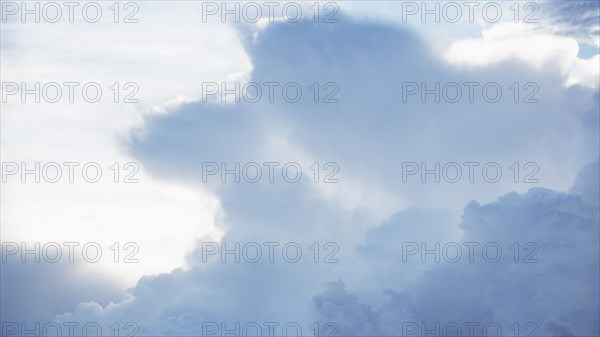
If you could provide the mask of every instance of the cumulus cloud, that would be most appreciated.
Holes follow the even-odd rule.
[[[599,188],[600,184],[600,178],[598,174],[599,169],[598,162],[594,162],[596,163],[591,163],[583,167],[578,176],[573,187],[571,188],[570,192],[577,195],[581,196],[583,201],[591,205],[596,205],[600,204]]]
[[[593,336],[598,334],[599,294],[598,283],[599,203],[587,204],[577,195],[570,195],[536,187],[525,194],[509,193],[491,204],[481,205],[473,201],[464,209],[462,221],[458,225],[464,232],[453,242],[494,243],[503,248],[503,258],[496,262],[487,262],[476,252],[472,263],[463,245],[463,257],[456,263],[444,263],[445,258],[455,258],[454,251],[440,259],[442,263],[435,263],[435,254],[423,255],[423,250],[410,258],[418,264],[424,255],[429,268],[418,274],[417,281],[408,286],[401,283],[411,269],[410,264],[403,263],[403,251],[389,238],[398,238],[396,242],[425,242],[428,249],[433,250],[435,242],[446,242],[427,235],[432,232],[426,229],[418,235],[403,232],[402,228],[419,224],[420,219],[408,221],[404,211],[370,232],[367,239],[365,263],[386,264],[389,270],[374,269],[371,285],[377,284],[388,299],[372,309],[368,301],[360,302],[357,295],[346,291],[342,282],[330,284],[322,294],[315,297],[315,305],[325,320],[337,318],[348,335],[368,326],[369,335],[409,335],[415,326],[417,335],[423,334],[425,328],[435,330],[436,324],[440,324],[436,335],[443,335],[439,330],[457,322],[467,335],[467,323],[476,322],[480,325],[475,331],[481,332],[484,324],[497,323],[506,335],[515,322],[541,336]],[[578,185],[585,181],[596,194],[599,187],[594,183],[599,173],[597,162],[585,168],[578,177]],[[406,323],[400,328],[379,319],[389,314],[388,310],[395,310],[397,321]],[[511,247],[515,242],[520,242],[518,262]],[[525,242],[536,243],[522,251]],[[388,284],[380,279],[394,280]]]
[[[139,336],[203,334],[214,327],[238,330],[255,321],[265,336],[273,326],[280,335],[284,326],[300,326],[306,336],[317,321],[320,335],[392,336],[426,322],[429,328],[437,322],[498,322],[505,333],[516,320],[522,333],[538,326],[541,335],[559,334],[598,335],[598,215],[597,194],[597,163],[578,171],[598,156],[598,92],[583,85],[563,86],[569,75],[560,69],[532,67],[529,58],[507,57],[486,66],[459,68],[442,60],[421,37],[405,29],[382,23],[357,22],[343,16],[338,24],[277,22],[251,33],[241,28],[239,35],[253,68],[249,75],[228,77],[255,82],[296,82],[304,89],[304,101],[287,103],[278,90],[275,102],[203,103],[196,91],[163,103],[155,113],[144,115],[139,127],[119,144],[151,174],[165,184],[177,184],[219,200],[213,218],[206,221],[220,230],[219,238],[229,245],[278,242],[276,261],[268,261],[265,248],[260,262],[221,262],[219,255],[207,257],[203,245],[215,238],[186,231],[195,248],[178,246],[177,253],[187,249],[187,267],[145,275],[129,291],[129,299],[108,304],[102,299],[84,300],[69,311],[57,313],[56,322],[98,322],[107,333],[115,322],[136,330]],[[505,259],[497,262],[422,263],[418,256],[405,263],[402,242],[497,242],[504,249]],[[299,182],[268,181],[266,170],[258,184],[245,181],[222,183],[220,173],[204,183],[202,171],[204,162],[225,163],[230,171],[237,163],[298,162],[305,172]],[[403,96],[403,82],[426,83],[428,88],[472,81],[480,82],[474,102],[469,101],[465,90],[461,102],[421,100],[421,94]],[[404,182],[402,172],[405,162],[424,164],[430,171],[436,162],[463,165],[462,179],[454,184],[439,175],[412,175]],[[314,183],[310,165],[335,161],[339,168],[336,184]],[[310,85],[335,82],[337,103],[314,103]],[[537,83],[536,103],[516,103],[509,87],[514,84]],[[302,246],[303,258],[295,264],[283,259],[280,248],[289,241]],[[488,103],[478,89],[492,81],[505,90],[501,101]],[[492,161],[504,170],[500,181],[486,182],[479,168]],[[323,250],[315,263],[314,242],[321,248],[328,242],[337,244],[334,263],[323,263]],[[537,247],[536,263],[515,263],[509,246],[520,241],[519,252],[526,255]],[[182,236],[178,229],[169,222],[151,234]],[[565,54],[561,44],[556,53],[540,54],[550,62],[562,63]],[[480,163],[471,183],[464,162]],[[522,181],[531,172],[532,163],[538,183]],[[517,162],[518,176],[509,168]]]
[[[371,229],[366,236],[365,244],[356,248],[360,255],[355,259],[347,254],[342,257],[352,267],[367,265],[374,268],[345,270],[342,265],[333,271],[310,264],[261,263],[199,264],[187,271],[177,270],[170,273],[141,279],[131,291],[133,299],[103,308],[94,303],[82,304],[72,313],[56,317],[58,321],[138,322],[143,333],[189,335],[206,334],[206,324],[224,324],[234,331],[236,322],[242,327],[251,322],[299,323],[306,331],[313,321],[341,336],[392,336],[420,334],[423,329],[450,329],[457,323],[466,336],[468,329],[499,328],[507,334],[517,321],[521,333],[535,332],[545,336],[595,336],[598,332],[598,264],[599,206],[584,202],[580,195],[562,193],[536,187],[525,194],[510,193],[489,204],[470,203],[464,210],[461,222],[443,232],[428,224],[445,222],[445,218],[435,212],[402,211],[384,223]],[[477,250],[471,263],[465,250],[459,263],[435,263],[430,253],[428,263],[421,263],[419,255],[411,256],[411,263],[404,263],[399,242],[426,242],[430,250],[436,242],[454,242],[497,243],[503,248],[502,259],[493,263],[482,259],[481,250]],[[588,183],[590,168],[585,168],[576,181]],[[519,241],[517,263],[511,246]],[[535,243],[535,248],[523,246],[529,242]],[[313,309],[304,307],[312,299]]]
[[[218,259],[204,262],[203,238],[188,256],[190,268],[141,278],[130,291],[132,299],[103,307],[93,303],[84,304],[56,319],[137,322],[141,334],[170,334],[191,335],[206,332],[207,323],[225,323],[228,328],[257,321],[266,334],[265,322],[298,323],[306,336],[315,322],[337,335],[392,336],[426,322],[428,327],[453,321],[461,322],[498,323],[506,333],[516,321],[522,334],[537,327],[542,335],[568,333],[597,335],[598,288],[598,205],[593,204],[594,191],[583,189],[594,175],[593,168],[584,170],[575,180],[575,171],[597,157],[597,129],[585,121],[596,118],[597,98],[592,90],[577,86],[568,90],[556,79],[564,79],[564,73],[547,73],[519,62],[505,61],[494,67],[461,72],[428,55],[428,48],[407,31],[382,24],[345,22],[327,27],[306,22],[290,25],[275,23],[244,43],[254,65],[250,81],[294,81],[301,83],[335,81],[340,85],[339,104],[323,106],[312,103],[190,103],[166,115],[147,118],[147,129],[131,145],[131,152],[160,178],[185,182],[214,194],[219,199],[221,210],[214,223],[224,231],[223,242],[298,242],[308,255],[300,262],[221,263]],[[401,102],[399,81],[537,81],[540,86],[540,104],[519,105],[509,101],[493,104]],[[531,184],[515,184],[507,167],[508,179],[500,183],[426,184],[417,179],[403,184],[398,171],[404,161],[497,161],[501,163],[536,161],[543,172],[539,185],[552,188],[531,188]],[[202,162],[255,162],[296,160],[303,165],[333,160],[340,165],[339,183],[329,192],[305,177],[298,182],[221,183],[219,178],[202,183]],[[504,259],[498,262],[422,263],[419,259],[404,263],[401,242],[497,242],[504,250]],[[314,242],[339,242],[338,264],[313,263],[308,246]],[[519,241],[519,253],[528,254],[535,247],[537,263],[515,263],[509,247]],[[391,196],[385,208],[368,201],[380,190]],[[344,195],[353,190],[356,203],[349,207]],[[561,193],[577,180],[570,194]]]
[[[597,79],[600,73],[598,54],[585,60],[579,57],[580,46],[575,38],[558,34],[551,29],[547,29],[523,23],[521,24],[507,23],[494,26],[483,31],[480,38],[469,38],[454,42],[446,51],[444,56],[447,61],[455,65],[480,67],[496,64],[513,58],[527,63],[536,68],[559,72],[564,74],[568,77],[564,84],[568,86],[578,84],[594,88],[598,87]]]
[[[286,103],[278,89],[275,103],[269,103],[265,97],[260,102],[217,105],[198,102],[184,106],[172,115],[149,118],[144,138],[134,142],[130,150],[151,164],[149,169],[162,175],[199,181],[202,161],[230,162],[303,160],[309,166],[314,162],[336,162],[340,168],[338,176],[344,183],[332,185],[327,193],[345,204],[366,205],[376,213],[390,215],[400,202],[402,207],[422,205],[458,209],[472,198],[488,201],[512,190],[526,191],[532,184],[515,183],[509,168],[515,163],[536,162],[540,169],[535,177],[547,187],[562,190],[568,189],[579,167],[597,156],[598,131],[582,120],[581,115],[595,116],[598,102],[593,89],[577,86],[567,91],[562,84],[568,77],[564,73],[533,68],[525,62],[510,59],[491,67],[459,70],[431,55],[431,51],[417,36],[406,30],[382,24],[352,22],[346,18],[337,24],[274,24],[253,39],[245,39],[246,48],[253,64],[251,82],[297,82],[303,87],[305,100],[295,103]],[[463,163],[472,161],[480,163],[475,183],[470,183],[464,165],[460,182],[435,184],[433,175],[424,185],[419,174],[402,181],[402,162],[426,163],[429,168],[451,162]],[[316,83],[336,82],[339,88],[335,97],[340,103],[314,104],[309,86]],[[433,88],[439,83],[439,103],[432,94],[423,105],[421,92],[403,97],[403,86],[408,82]],[[486,162],[499,162],[504,170],[501,182],[484,184],[480,169]],[[488,83],[498,84],[503,91],[502,100],[495,103],[486,102],[481,90]],[[460,102],[452,103],[442,97],[441,88],[448,83],[457,83],[462,93]],[[479,82],[471,104],[465,82]],[[518,104],[514,103],[514,82],[520,87]],[[522,103],[527,95],[536,99],[539,103]],[[374,202],[371,197],[382,194],[387,196]],[[302,56],[297,55],[297,50],[303,50]],[[445,195],[454,195],[451,201]]]

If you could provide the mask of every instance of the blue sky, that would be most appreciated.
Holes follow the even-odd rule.
[[[22,23],[16,18],[2,23],[2,82],[99,82],[107,94],[112,83],[136,82],[138,103],[90,102],[20,102],[17,95],[2,103],[1,146],[4,178],[9,163],[96,162],[106,171],[102,182],[21,182],[15,174],[2,183],[2,250],[1,315],[3,334],[20,336],[13,325],[96,323],[108,337],[117,322],[122,336],[134,330],[136,336],[222,336],[231,328],[238,335],[294,335],[300,326],[301,335],[370,336],[479,335],[592,336],[599,336],[600,104],[599,7],[596,1],[535,2],[537,23],[514,22],[509,2],[498,3],[505,15],[495,24],[480,18],[453,23],[402,17],[408,2],[336,2],[335,22],[314,22],[312,15],[293,23],[278,15],[272,22],[220,22],[218,15],[203,23],[201,2],[137,2],[139,23],[127,25],[105,20],[98,22]],[[76,262],[37,263],[6,254],[11,243],[97,242],[107,254],[99,263]],[[262,258],[255,263],[206,253],[209,244],[262,246]],[[255,103],[207,91],[207,83],[261,87],[264,95]],[[137,264],[113,263],[109,247],[115,242],[134,242],[139,248]],[[110,164],[135,162],[137,184],[112,183]],[[256,183],[220,173],[236,166],[263,169]],[[282,178],[282,168],[291,162],[303,172],[298,181]],[[290,82],[303,93],[293,104],[280,90]],[[303,251],[297,262],[280,252],[291,243]],[[279,82],[271,103],[266,83]],[[268,243],[274,244],[274,262],[266,258]],[[439,86],[439,99],[421,92]],[[273,182],[264,163],[275,163]],[[303,13],[312,13],[310,3],[302,2]],[[499,87],[503,95],[490,100]],[[220,171],[207,175],[208,166]],[[315,82],[320,90],[315,104]],[[458,87],[463,95],[453,101]]]

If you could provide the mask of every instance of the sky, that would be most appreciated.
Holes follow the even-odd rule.
[[[0,201],[0,316],[2,336],[600,336],[600,3],[596,1],[499,1],[452,2],[372,1],[220,2],[203,1],[51,2],[1,0],[0,5],[0,159],[2,163]]]

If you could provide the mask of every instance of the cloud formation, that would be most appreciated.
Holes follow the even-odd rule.
[[[273,24],[245,45],[254,65],[251,80],[307,83],[333,81],[340,85],[339,104],[324,106],[305,101],[297,104],[279,102],[210,104],[197,102],[148,120],[144,136],[133,143],[131,151],[160,177],[187,181],[218,196],[222,208],[216,224],[225,231],[223,242],[297,242],[304,247],[314,242],[340,242],[339,263],[327,265],[305,260],[295,264],[281,260],[277,262],[203,263],[202,239],[188,257],[191,268],[142,278],[131,290],[131,300],[104,307],[91,303],[81,305],[73,312],[57,317],[61,320],[137,321],[141,334],[199,334],[216,324],[235,329],[257,321],[264,334],[270,330],[266,322],[297,323],[307,336],[314,321],[342,336],[393,336],[426,323],[428,328],[449,322],[478,323],[473,329],[500,327],[506,333],[516,321],[522,334],[537,328],[539,335],[597,335],[598,331],[598,204],[594,204],[596,192],[586,190],[597,174],[597,165],[588,167],[576,178],[557,175],[597,159],[598,130],[585,122],[586,118],[597,118],[597,94],[583,87],[567,89],[561,84],[565,74],[533,69],[517,60],[508,60],[495,67],[461,72],[429,55],[427,46],[409,32],[381,24],[344,22],[326,27],[305,22],[293,25]],[[500,183],[452,184],[403,183],[397,173],[403,161],[463,161],[474,160],[504,163],[535,161],[542,168],[541,185],[566,190],[575,181],[571,194],[512,182],[512,176]],[[494,104],[402,102],[399,81],[494,81],[500,83],[536,81],[540,87],[540,104],[520,105],[509,100]],[[329,190],[316,185],[306,176],[297,183],[278,182],[202,183],[202,162],[295,161],[302,163],[333,160],[341,167],[340,183]],[[503,248],[504,258],[497,262],[462,260],[458,263],[402,262],[403,247],[397,242],[495,242]],[[377,208],[367,201],[378,189],[391,196],[390,207]],[[348,203],[347,191],[365,190],[352,197],[358,202]],[[518,241],[518,263],[509,247]],[[453,215],[456,208],[463,209],[460,221]],[[539,260],[534,263],[524,263],[524,257]],[[571,141],[575,133],[580,141]]]
[[[145,114],[138,130],[120,143],[154,177],[167,184],[185,184],[187,190],[213,196],[220,203],[212,224],[219,229],[228,248],[257,243],[263,254],[259,262],[232,261],[233,255],[207,254],[206,247],[214,237],[186,237],[197,244],[188,250],[186,267],[144,276],[129,290],[130,298],[106,304],[106,296],[91,301],[86,298],[72,309],[55,315],[56,322],[98,322],[108,334],[115,321],[142,336],[174,335],[189,336],[224,333],[224,327],[238,333],[258,328],[265,335],[301,329],[303,336],[335,332],[336,336],[395,336],[422,332],[424,328],[457,328],[447,323],[456,322],[461,329],[501,328],[504,334],[512,334],[511,326],[523,335],[534,330],[541,336],[598,336],[598,220],[598,119],[599,103],[597,90],[577,83],[565,87],[570,74],[554,64],[573,54],[569,38],[550,37],[564,44],[539,43],[548,59],[542,66],[532,67],[529,56],[510,54],[483,67],[462,67],[448,62],[420,36],[390,24],[357,21],[343,16],[338,24],[277,22],[255,32],[240,28],[239,36],[253,65],[249,76],[230,76],[257,83],[280,82],[274,102],[209,102],[181,100],[163,106],[159,114]],[[230,171],[237,163],[294,162],[304,169],[302,179],[293,183],[280,179],[272,183],[264,177],[258,184],[243,180],[222,183],[220,173],[203,182],[205,163],[225,163]],[[466,249],[458,262],[432,261],[432,255],[407,254],[407,248],[435,247],[438,241],[441,247],[453,242],[465,249],[464,242],[493,243],[502,247],[502,259],[490,263],[477,250],[476,261],[470,263]],[[452,182],[438,174],[403,176],[407,163],[430,169],[454,162],[463,169],[460,181]],[[463,90],[460,102],[451,102],[441,94],[406,94],[407,84],[432,88],[456,82]],[[338,184],[315,183],[311,164],[336,162]],[[303,88],[303,100],[290,104],[280,93],[284,83],[295,82]],[[487,163],[497,163],[504,172],[497,182],[487,182],[481,169]],[[495,83],[504,90],[500,100],[493,103],[480,91],[486,83]],[[287,242],[302,247],[302,258],[294,263],[282,251]],[[479,82],[473,102],[469,100],[465,82]],[[532,87],[525,84],[534,82],[536,104],[521,101]],[[180,235],[169,223],[152,234]],[[267,257],[267,243],[277,243],[273,263]],[[316,81],[322,91],[317,104],[310,88]],[[472,182],[464,162],[477,163]],[[510,87],[516,82],[521,91],[516,104]],[[43,317],[23,309],[13,317]],[[337,103],[321,102],[333,90]],[[532,173],[537,182],[524,182]],[[333,263],[324,263],[333,250]]]

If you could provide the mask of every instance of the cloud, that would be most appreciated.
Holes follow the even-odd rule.
[[[560,190],[568,189],[579,167],[597,156],[598,131],[580,117],[585,114],[596,115],[598,102],[592,89],[574,85],[568,91],[561,83],[567,80],[567,74],[532,67],[526,62],[510,59],[488,67],[473,69],[458,69],[439,59],[419,37],[404,29],[379,23],[354,22],[346,17],[337,24],[283,23],[270,25],[254,39],[245,39],[244,43],[253,65],[250,81],[257,83],[274,82],[295,82],[304,88],[304,99],[296,103],[287,103],[277,90],[275,102],[270,103],[266,98],[257,103],[213,104],[198,102],[186,105],[168,115],[148,118],[143,137],[133,141],[130,151],[148,164],[148,169],[162,176],[200,182],[202,162],[233,162],[297,161],[310,166],[314,162],[336,162],[340,168],[338,176],[343,182],[329,187],[315,186],[345,205],[368,207],[381,220],[395,212],[398,207],[424,206],[457,210],[473,198],[490,202],[501,194],[514,190],[525,192],[532,185],[522,182],[522,175],[515,184],[509,167],[517,161],[521,167],[531,161],[541,168],[535,175],[544,186]],[[472,161],[480,163],[480,168],[490,161],[500,163],[503,169],[502,181],[484,184],[480,169],[476,173],[477,182],[470,184],[465,167],[459,183],[434,183],[432,175],[425,185],[418,175],[402,181],[402,162],[426,163],[428,168],[452,162],[461,164]],[[440,102],[436,103],[432,94],[423,105],[420,94],[402,97],[403,83],[424,83],[430,88],[456,82],[462,89],[462,99],[456,103],[445,101],[440,92]],[[315,104],[309,87],[315,83],[335,82],[339,87],[337,104]],[[486,103],[481,90],[486,83],[497,83],[503,91],[502,101]],[[470,103],[464,82],[478,82],[474,103]],[[516,81],[519,87],[518,104],[513,103],[515,92],[510,89]],[[533,95],[539,103],[522,103],[526,95]],[[303,50],[302,56],[297,56],[297,50]]]
[[[30,120],[16,113],[2,119],[21,126],[10,130],[6,139],[19,139],[6,148],[16,161],[53,148],[67,148],[77,138],[77,156],[134,159],[145,169],[145,184],[104,191],[63,187],[46,190],[9,185],[14,211],[2,220],[26,238],[45,229],[45,235],[58,227],[40,225],[58,209],[74,209],[56,220],[72,233],[107,239],[124,233],[149,240],[151,268],[131,287],[125,300],[100,285],[75,291],[78,295],[39,311],[26,308],[32,297],[20,303],[14,319],[45,319],[53,309],[59,322],[98,322],[106,333],[114,323],[135,323],[138,335],[199,335],[209,322],[230,327],[257,322],[266,336],[269,322],[300,324],[306,336],[316,321],[321,329],[344,335],[396,335],[413,322],[499,322],[505,330],[517,320],[523,326],[534,321],[543,334],[598,335],[598,222],[597,163],[581,168],[598,157],[598,93],[580,80],[588,65],[574,70],[577,46],[571,38],[509,28],[490,29],[482,39],[456,42],[472,49],[472,54],[455,55],[457,62],[480,63],[477,67],[459,67],[446,61],[423,35],[381,22],[365,22],[341,15],[338,24],[288,23],[280,21],[256,30],[240,26],[236,36],[228,26],[215,38],[210,31],[185,30],[193,25],[199,13],[167,13],[176,24],[168,32],[136,30],[140,44],[131,45],[114,30],[97,45],[85,45],[90,51],[122,61],[122,55],[133,55],[132,63],[151,67],[159,73],[139,74],[130,63],[116,65],[143,77],[150,89],[144,97],[151,102],[137,111],[128,110],[125,122],[118,115],[125,110],[85,110],[89,115],[71,119],[60,113],[26,112],[44,121],[29,129]],[[499,242],[507,258],[497,263],[423,263],[416,259],[403,264],[403,242]],[[301,102],[287,103],[278,88],[275,102],[202,103],[202,81],[297,82],[304,89]],[[303,248],[303,260],[292,264],[280,256],[273,264],[264,257],[259,262],[221,263],[218,255],[205,263],[202,243],[221,239],[230,245],[258,242],[296,243]],[[268,180],[264,170],[261,182],[222,183],[218,174],[205,184],[202,178],[203,163],[225,163],[230,170],[237,163],[298,162],[305,174],[295,183]],[[403,97],[403,83],[424,83],[428,86],[479,81],[475,102],[469,102],[465,90],[461,101],[422,102],[420,94]],[[462,180],[455,183],[418,174],[403,182],[403,162],[433,166],[452,162],[463,166]],[[314,183],[313,163],[335,162],[339,168],[337,184]],[[86,59],[78,50],[83,34],[67,42],[68,53],[44,62],[47,69],[68,59],[67,54]],[[537,246],[537,264],[513,263],[509,246],[520,241],[519,253],[528,253]],[[504,88],[501,102],[488,103],[479,90],[491,81]],[[504,169],[500,182],[485,182],[480,168],[491,161]],[[27,265],[9,270],[12,282],[49,274],[44,268],[30,273]],[[531,91],[521,92],[516,104],[510,87],[516,82],[521,91],[526,83],[536,83],[535,104],[520,101]],[[322,250],[328,242],[336,243],[335,263],[323,264],[324,250],[314,263],[314,243]],[[9,76],[22,77],[27,66],[16,49],[8,54],[19,65]],[[314,103],[314,82],[318,82],[320,101],[335,88],[336,103]],[[473,183],[462,163],[479,162]],[[68,158],[68,153],[47,152],[48,157]],[[58,279],[57,292],[73,283]],[[65,198],[56,204],[46,202],[58,194]],[[42,42],[47,35],[41,29],[33,34]],[[563,86],[573,73],[579,82]],[[522,182],[531,173],[539,183]],[[51,133],[33,136],[46,125]],[[44,42],[27,54],[50,47]],[[210,69],[216,59],[223,61],[216,70]],[[79,74],[80,68],[58,70]],[[152,17],[159,22],[161,6]],[[13,41],[25,41],[21,31]],[[197,60],[207,50],[211,58]],[[51,142],[57,134],[71,135]],[[77,226],[85,218],[88,227]]]
[[[594,91],[580,86],[566,88],[561,84],[564,74],[533,69],[526,63],[507,60],[492,67],[459,71],[439,60],[418,37],[402,29],[380,24],[352,22],[345,18],[340,24],[325,26],[304,22],[292,25],[277,22],[244,42],[254,67],[249,80],[308,83],[334,81],[340,85],[339,104],[321,105],[305,101],[293,105],[280,100],[275,103],[189,103],[164,115],[148,117],[142,134],[129,144],[131,153],[155,175],[167,181],[181,181],[214,195],[220,201],[220,212],[215,218],[215,225],[224,231],[223,242],[295,241],[303,246],[331,241],[340,243],[339,263],[328,265],[312,262],[309,248],[302,263],[203,262],[202,239],[188,255],[189,269],[142,277],[131,290],[131,300],[103,307],[93,303],[84,304],[56,319],[65,320],[132,321],[140,325],[140,334],[198,334],[207,322],[227,323],[227,327],[253,322],[298,322],[306,333],[317,320],[322,328],[330,321],[335,323],[340,335],[394,335],[408,327],[401,322],[498,322],[506,332],[514,322],[535,322],[543,333],[597,334],[597,304],[598,206],[589,203],[588,192],[575,186],[571,195],[560,191],[569,189],[580,167],[597,157],[597,129],[586,122],[595,119],[598,101]],[[540,104],[520,105],[509,100],[498,103],[423,104],[418,100],[403,104],[400,91],[402,81],[470,81],[509,83],[535,81],[540,84]],[[297,160],[305,168],[316,162],[335,161],[340,166],[339,183],[327,189],[315,184],[309,174],[298,182],[221,183],[219,179],[202,183],[202,162],[284,162]],[[497,263],[402,263],[402,248],[397,241],[497,241],[505,250],[505,259]],[[402,162],[469,161],[497,161],[504,165],[507,178],[500,183],[423,183],[418,179],[403,184],[399,171]],[[539,185],[515,183],[508,167],[515,162],[537,162],[541,169]],[[508,247],[515,242],[539,244],[538,264],[514,263]],[[582,173],[576,186],[584,186],[593,175]],[[346,196],[351,192],[356,202],[349,208]]]
[[[596,163],[591,163],[583,167],[576,179],[573,187],[571,188],[570,193],[578,195],[582,198],[584,202],[588,203],[590,205],[596,205],[600,204],[599,187],[600,185],[598,173],[599,169],[599,165],[597,161]]]
[[[363,263],[373,265],[387,265],[387,271],[374,269],[369,285],[378,287],[387,298],[383,303],[359,302],[357,294],[345,291],[343,282],[331,283],[323,293],[315,297],[315,305],[325,320],[337,319],[349,335],[365,326],[369,327],[367,335],[400,335],[399,331],[406,333],[412,324],[417,323],[417,333],[423,333],[423,325],[432,329],[438,322],[442,328],[456,321],[464,329],[463,323],[476,322],[480,324],[497,323],[505,332],[517,321],[522,328],[531,321],[530,332],[537,326],[536,333],[543,336],[593,336],[598,334],[599,294],[598,285],[599,204],[586,204],[577,196],[536,188],[524,194],[510,193],[492,203],[483,205],[473,202],[464,209],[462,221],[458,225],[464,232],[453,242],[496,243],[503,247],[503,258],[496,262],[486,262],[476,252],[472,264],[463,249],[463,258],[456,263],[435,263],[431,253],[426,261],[428,268],[419,273],[416,281],[407,286],[403,281],[414,271],[410,264],[400,262],[404,259],[398,242],[425,242],[430,250],[436,242],[445,242],[430,236],[433,231],[415,225],[427,218],[427,213],[408,221],[412,216],[403,211],[379,227],[370,230],[367,239]],[[586,182],[598,192],[598,185],[592,185],[599,173],[597,162],[583,169],[578,178],[578,183]],[[398,311],[396,322],[405,322],[404,328],[378,321],[392,309]],[[515,263],[514,250],[507,248],[519,241],[519,263]],[[423,256],[421,249],[420,254],[411,257],[417,264]],[[402,228],[412,224],[414,228],[400,235]],[[523,250],[525,242],[534,242],[535,246]],[[524,252],[537,261],[529,264]],[[363,314],[359,315],[356,308],[362,308]],[[381,281],[387,279],[395,281],[388,283]],[[396,238],[396,246],[390,238]]]
[[[487,324],[497,325],[506,333],[517,321],[520,329],[528,333],[535,329],[543,336],[592,336],[598,333],[598,264],[599,206],[584,203],[579,196],[536,188],[524,194],[510,193],[489,204],[470,203],[464,210],[463,220],[455,227],[463,232],[458,236],[431,230],[431,226],[415,226],[419,222],[430,224],[443,218],[433,212],[403,211],[368,232],[365,247],[357,247],[360,257],[356,260],[347,260],[351,266],[376,266],[368,269],[355,268],[350,272],[339,270],[329,274],[314,265],[259,264],[198,264],[188,271],[176,270],[170,273],[141,279],[131,291],[133,299],[103,308],[93,303],[81,304],[74,313],[56,317],[60,321],[133,321],[140,325],[140,331],[147,334],[178,335],[192,335],[206,332],[206,324],[224,324],[231,328],[236,322],[243,326],[251,322],[300,322],[305,329],[316,321],[326,330],[341,336],[394,336],[425,326],[432,329],[439,323],[438,330],[457,322],[466,334],[469,323],[476,332]],[[499,243],[504,249],[504,258],[494,263],[486,262],[476,255],[474,264],[469,262],[466,255],[456,264],[428,262],[425,268],[415,268],[409,263],[403,263],[398,241],[432,242],[444,240],[459,242]],[[514,252],[508,248],[515,242],[535,242],[538,248],[534,250],[520,246],[519,264],[514,262]],[[300,310],[308,301],[313,303],[313,310]],[[578,179],[582,182],[588,176],[584,170]],[[380,296],[373,296],[366,288],[380,292]],[[537,263],[524,263],[525,258],[536,259]],[[404,282],[415,276],[415,282]]]
[[[596,54],[600,45],[600,26],[597,20],[600,10],[600,6],[597,2],[589,1],[570,2],[568,1],[550,1],[543,3],[544,9],[548,14],[547,18],[560,34],[572,36],[582,43],[592,45],[596,47]]]
[[[480,38],[469,38],[456,41],[445,51],[444,57],[450,63],[455,65],[477,67],[488,66],[512,59],[523,61],[538,69],[544,69],[561,73],[568,77],[564,84],[568,86],[578,84],[597,89],[600,71],[598,65],[598,54],[588,59],[582,59],[578,57],[580,46],[574,38],[560,35],[550,29],[525,23],[519,24],[507,23],[497,25],[483,31]]]

